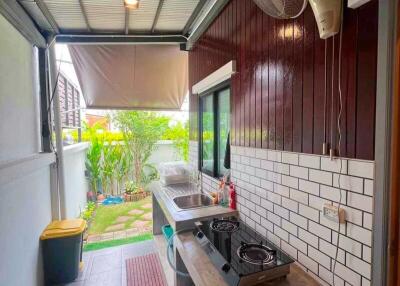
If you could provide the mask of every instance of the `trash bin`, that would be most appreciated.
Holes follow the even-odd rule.
[[[44,269],[46,285],[51,285],[71,282],[77,278],[79,274],[79,270],[82,258],[83,233],[86,226],[86,221],[82,219],[73,219],[71,220],[66,220],[54,221],[48,225],[41,235]]]

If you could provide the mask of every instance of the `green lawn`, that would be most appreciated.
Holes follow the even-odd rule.
[[[90,251],[97,250],[105,248],[117,246],[127,244],[139,242],[151,239],[153,238],[153,236],[150,232],[146,234],[142,234],[135,236],[127,238],[100,242],[85,244],[83,248],[84,251]]]
[[[117,224],[116,219],[121,216],[130,216],[130,219],[123,224],[125,224],[124,229],[129,229],[134,222],[138,220],[144,220],[143,215],[151,212],[152,208],[144,208],[143,206],[150,203],[151,205],[151,196],[150,196],[140,201],[134,202],[129,202],[116,205],[105,206],[101,205],[97,207],[94,218],[88,230],[88,234],[100,234],[105,232],[106,228],[112,225]],[[145,211],[139,215],[128,215],[129,212],[135,209]],[[148,225],[151,225],[153,221],[149,221]]]

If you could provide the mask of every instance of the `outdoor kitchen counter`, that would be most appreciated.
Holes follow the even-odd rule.
[[[180,184],[178,185],[165,187],[161,186],[160,182],[153,182],[150,186],[153,196],[153,230],[154,234],[160,234],[161,226],[168,223],[176,230],[180,230],[188,228],[194,228],[194,223],[197,221],[214,217],[231,216],[237,216],[237,211],[232,209],[219,206],[210,206],[193,209],[180,210],[175,207],[173,200],[174,197],[197,193],[199,193],[197,190],[195,185],[187,184]]]
[[[191,277],[196,286],[229,286],[212,263],[208,256],[200,246],[191,232],[185,232],[178,235],[174,242]],[[315,286],[320,285],[311,277],[298,266],[293,263],[291,266],[290,274],[284,279],[275,280],[257,285],[272,286]]]

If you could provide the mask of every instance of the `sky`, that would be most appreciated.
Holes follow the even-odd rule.
[[[77,77],[73,66],[67,45],[63,44],[56,44],[56,52],[57,66],[62,73],[74,84],[77,86],[80,91],[82,104],[84,101]],[[181,111],[161,111],[160,114],[166,115],[172,117],[171,123],[174,124],[177,122],[184,122],[188,120],[189,116],[189,105],[188,96],[186,96],[185,100],[182,106]],[[105,115],[110,112],[106,110],[99,110],[87,109],[89,110],[84,109],[83,114],[87,113],[99,115]]]

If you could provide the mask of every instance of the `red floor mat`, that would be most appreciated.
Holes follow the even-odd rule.
[[[164,273],[157,253],[152,253],[147,255],[131,258],[126,260],[127,280],[127,286],[167,286],[166,278]]]

